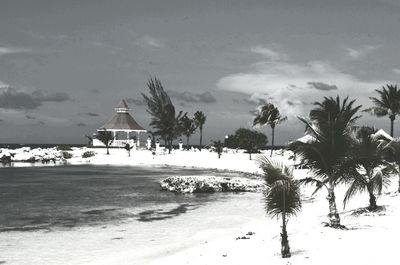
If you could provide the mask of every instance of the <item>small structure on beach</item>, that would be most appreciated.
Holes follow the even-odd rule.
[[[119,147],[123,147],[127,144],[138,147],[140,146],[140,134],[148,132],[142,127],[138,124],[134,118],[130,115],[129,110],[128,104],[126,103],[125,99],[121,99],[117,106],[114,108],[115,112],[114,116],[107,122],[96,131],[111,131],[113,135],[113,140],[110,146]],[[94,137],[93,142],[93,146],[105,146],[102,142]]]

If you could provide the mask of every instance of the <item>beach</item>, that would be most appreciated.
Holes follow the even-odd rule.
[[[313,187],[302,188],[303,210],[287,224],[292,255],[291,259],[282,259],[280,255],[280,220],[272,219],[266,215],[262,199],[262,193],[226,193],[213,202],[170,219],[159,222],[138,223],[133,220],[82,227],[57,229],[53,231],[40,230],[36,231],[16,231],[0,233],[1,250],[0,261],[4,261],[8,264],[206,264],[331,264],[343,263],[366,264],[395,264],[396,258],[395,244],[390,242],[399,231],[397,224],[400,208],[399,197],[395,190],[396,177],[393,186],[378,198],[378,204],[386,208],[380,212],[355,214],[354,210],[367,206],[368,198],[366,194],[357,195],[343,210],[341,201],[345,190],[341,185],[337,187],[336,195],[342,223],[348,230],[343,230],[324,227],[323,222],[327,222],[328,203],[325,198],[327,194],[323,191],[312,196]],[[105,149],[74,148],[71,152],[74,156],[66,162],[71,165],[85,165],[121,167],[180,168],[187,170],[193,168],[201,168],[216,169],[220,172],[236,171],[238,175],[246,177],[260,172],[255,159],[249,160],[249,155],[231,150],[219,159],[216,153],[205,150],[196,152],[175,150],[172,154],[159,154],[153,157],[150,151],[132,151],[130,158],[124,149],[110,149],[110,155],[105,155]],[[296,178],[306,177],[308,173],[306,169],[299,169],[294,172]],[[288,161],[289,153],[276,152],[275,158]],[[89,150],[95,152],[96,156],[83,159],[80,155]],[[140,238],[139,233],[147,229],[147,233],[154,233],[152,238]],[[166,208],[173,209],[178,205],[172,204]]]

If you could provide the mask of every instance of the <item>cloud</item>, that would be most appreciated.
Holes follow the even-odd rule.
[[[100,92],[100,90],[98,89],[92,89],[89,91],[93,94],[99,94]]]
[[[165,48],[165,44],[159,39],[151,36],[149,35],[145,35],[138,39],[135,43],[136,45],[144,47],[149,47],[154,48],[161,49]]]
[[[278,106],[283,114],[289,117],[292,116],[304,115],[308,112],[311,102],[320,100],[325,96],[334,96],[339,95],[342,97],[348,96],[357,98],[357,104],[369,103],[368,94],[385,82],[380,80],[363,81],[352,75],[344,72],[332,66],[329,62],[319,61],[310,61],[306,63],[294,63],[283,61],[262,61],[253,65],[253,69],[247,72],[232,74],[221,78],[217,83],[217,87],[222,90],[244,93],[250,95],[253,100],[260,99],[265,99]],[[268,94],[268,98],[264,97]]]
[[[287,55],[283,54],[284,53],[279,53],[261,45],[259,45],[251,48],[250,49],[251,52],[262,55],[262,56],[271,60],[280,60],[287,59]]]
[[[84,127],[88,125],[82,122],[80,122],[76,124],[76,126],[80,127]]]
[[[184,91],[182,92],[170,90],[171,91],[167,91],[168,95],[172,98],[188,103],[203,103],[207,104],[214,103],[216,102],[216,98],[208,91],[201,93],[193,93],[188,91]]]
[[[334,90],[338,90],[338,87],[335,85],[330,85],[320,82],[308,82],[307,84],[316,89],[324,91]]]
[[[0,45],[0,56],[9,54],[26,53],[32,52],[32,49],[24,48],[7,47],[1,47]]]
[[[400,69],[396,68],[395,69],[394,67],[393,72],[400,75]]]
[[[81,113],[78,115],[86,116],[95,117],[99,116],[99,114],[91,112],[86,112],[88,113]]]
[[[19,91],[12,87],[7,87],[0,91],[0,108],[7,109],[23,110],[22,109],[28,110],[35,109],[42,105],[45,102],[61,102],[66,101],[71,99],[66,93],[52,93],[40,90],[37,90],[31,93],[23,91]]]
[[[139,97],[135,98],[128,98],[126,99],[127,103],[131,103],[137,106],[145,106],[146,104],[146,103],[143,97]]]
[[[351,58],[355,60],[359,60],[363,58],[377,49],[381,47],[379,46],[367,45],[357,49],[351,48],[347,48],[347,55]]]
[[[25,115],[26,118],[32,120],[37,118],[33,116],[26,114],[28,115]]]

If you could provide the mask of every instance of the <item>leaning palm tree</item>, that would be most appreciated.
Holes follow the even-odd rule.
[[[109,147],[113,141],[114,139],[112,134],[111,131],[108,131],[105,129],[98,131],[97,137],[106,147],[107,151],[107,155],[109,155]]]
[[[202,147],[202,141],[203,127],[206,121],[207,116],[201,111],[196,111],[194,114],[194,121],[196,125],[199,128],[200,132],[200,143],[199,148],[201,151]]]
[[[331,97],[325,97],[323,101],[314,103],[316,107],[310,111],[310,121],[303,118],[299,118],[305,125],[307,133],[312,136],[310,141],[306,142],[296,141],[289,144],[289,149],[301,157],[301,163],[310,169],[311,177],[300,180],[302,184],[316,184],[316,192],[324,187],[328,190],[329,214],[329,226],[336,228],[343,228],[340,224],[340,218],[337,209],[335,197],[335,187],[349,172],[349,168],[343,165],[350,153],[352,140],[351,128],[357,118],[356,114],[362,106],[353,107],[355,100],[349,102],[347,97],[341,102],[339,96],[335,99]]]
[[[288,258],[291,256],[288,237],[286,228],[290,216],[296,215],[301,209],[301,204],[299,183],[293,179],[293,170],[279,162],[273,161],[263,155],[262,157],[258,158],[258,163],[260,167],[264,172],[263,177],[266,183],[267,187],[266,191],[264,193],[265,206],[267,213],[273,217],[281,217],[282,221],[281,244],[281,252],[282,258]]]
[[[384,149],[383,146],[384,142],[378,138],[374,137],[375,129],[368,127],[361,127],[357,133],[357,136],[352,149],[352,153],[346,164],[349,169],[353,169],[353,173],[349,174],[345,181],[350,185],[346,193],[343,201],[344,205],[357,193],[368,192],[369,196],[369,205],[368,209],[371,211],[375,211],[378,207],[376,201],[377,195],[381,194],[383,188],[388,186],[390,183],[389,177],[393,170],[391,164],[383,159],[383,153]]]
[[[390,141],[387,141],[383,147],[385,154],[385,159],[395,165],[395,168],[398,174],[398,191],[400,194],[400,139],[398,138],[399,139],[394,139]]]
[[[378,117],[388,116],[390,120],[390,134],[393,138],[393,134],[394,120],[396,119],[396,115],[400,114],[400,90],[398,90],[396,85],[387,84],[385,89],[383,86],[382,90],[375,90],[379,94],[379,98],[374,97],[370,97],[375,106],[365,110],[365,111],[370,113]]]
[[[272,104],[270,103],[265,104],[267,105],[262,106],[260,112],[259,110],[257,114],[253,121],[253,126],[257,125],[258,124],[262,126],[263,125],[267,124],[271,127],[272,131],[271,144],[271,152],[270,156],[272,156],[274,147],[274,134],[276,125],[282,123],[282,122],[287,120],[287,116],[281,116],[279,109]]]

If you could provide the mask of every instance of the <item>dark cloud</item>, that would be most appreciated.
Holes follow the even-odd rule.
[[[145,98],[139,97],[137,98],[128,98],[126,99],[127,103],[131,103],[137,106],[142,106],[146,105],[146,103],[144,99]]]
[[[80,127],[84,127],[88,125],[87,124],[80,122],[81,123],[77,123],[76,126]]]
[[[30,120],[36,119],[36,117],[28,115],[26,115],[24,116],[28,119],[32,119]]]
[[[101,91],[97,89],[93,89],[89,91],[94,94],[99,94],[100,92]]]
[[[99,114],[91,112],[86,112],[88,113],[81,113],[80,115],[86,116],[95,117],[99,116]]]
[[[58,93],[52,93],[40,90],[37,90],[31,93],[26,92],[22,91],[19,91],[12,87],[7,87],[0,91],[0,108],[7,109],[24,109],[28,110],[37,108],[43,104],[43,102],[61,102],[66,101],[71,99],[67,94],[62,92]]]
[[[216,98],[208,91],[201,93],[194,93],[187,91],[182,92],[169,90],[171,91],[167,91],[168,95],[172,98],[188,103],[203,103],[207,104],[214,103],[216,102]]]
[[[41,125],[45,125],[47,124],[43,121],[39,121],[38,124]]]
[[[330,85],[320,82],[308,82],[307,84],[311,86],[316,89],[324,91],[335,90],[336,90],[339,88],[335,85]]]

